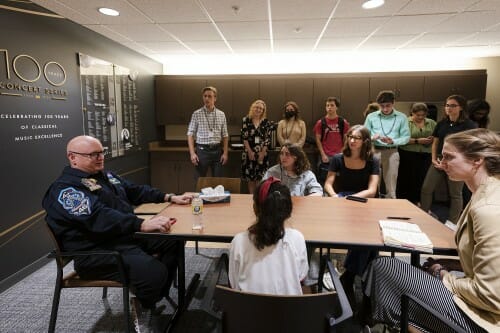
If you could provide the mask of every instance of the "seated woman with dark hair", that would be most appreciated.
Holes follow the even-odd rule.
[[[379,178],[380,166],[380,161],[373,156],[370,134],[367,128],[361,125],[355,125],[347,132],[342,153],[334,155],[330,165],[329,170],[325,184],[325,192],[332,197],[341,197],[352,194],[361,197],[367,198],[376,196]]]
[[[300,146],[293,144],[284,144],[281,148],[279,156],[279,163],[268,169],[263,178],[264,179],[271,177],[271,176],[281,180],[282,183],[289,188],[292,196],[323,196],[323,190],[321,186],[318,182],[315,175],[310,169],[310,163],[304,151]]]
[[[344,143],[343,153],[335,155],[330,164],[329,170],[325,184],[325,192],[332,197],[344,197],[348,195],[355,195],[361,197],[368,198],[375,197],[378,187],[380,167],[380,161],[373,155],[371,138],[369,130],[365,127],[361,125],[355,125],[349,129],[346,135],[346,139]],[[357,250],[349,250],[344,263],[345,270],[340,279],[349,298],[353,306],[354,304],[354,292],[353,287],[355,276],[357,275],[361,276],[365,270],[369,262],[377,255],[377,251]]]
[[[257,221],[245,231],[236,235],[231,242],[229,258],[229,280],[232,288],[248,292],[285,295],[302,295],[301,282],[306,276],[308,271],[307,253],[304,237],[299,231],[291,228],[285,228],[285,221],[291,216],[292,208],[292,202],[289,189],[276,178],[270,177],[258,186],[253,195],[253,206]]]

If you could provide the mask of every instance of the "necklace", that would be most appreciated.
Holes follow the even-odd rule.
[[[213,111],[212,111],[214,115],[212,118],[213,118],[213,121],[212,126],[210,123],[208,115],[209,115],[209,111],[205,108],[204,109],[204,115],[207,122],[208,127],[210,132],[212,132],[215,130],[217,122],[216,114],[216,110],[215,107]]]
[[[391,127],[389,131],[387,133],[384,129],[381,119],[381,114],[379,114],[379,116],[380,126],[385,137],[386,136],[387,138],[388,134],[390,134],[394,128],[396,121],[396,115],[394,115],[394,119]]]

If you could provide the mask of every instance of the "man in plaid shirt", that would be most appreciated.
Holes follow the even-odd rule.
[[[189,125],[187,135],[190,154],[190,159],[196,169],[195,178],[206,176],[209,166],[212,170],[212,176],[217,177],[223,177],[222,166],[226,164],[228,160],[228,133],[226,119],[224,112],[216,108],[215,104],[217,96],[217,91],[215,87],[208,86],[202,89],[202,93],[204,106],[193,113]]]

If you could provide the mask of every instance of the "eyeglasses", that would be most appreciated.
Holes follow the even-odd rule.
[[[83,153],[71,151],[68,153],[71,153],[79,155],[84,156],[91,159],[96,160],[101,157],[104,157],[106,153],[106,150],[103,150],[103,151],[88,153]]]
[[[358,141],[364,139],[360,136],[348,135],[347,137],[348,139],[352,139],[356,141]]]
[[[288,109],[284,109],[286,110],[284,111],[293,112],[296,110],[292,108],[291,109],[287,108]]]
[[[459,106],[458,104],[445,104],[445,107],[450,108],[455,108]]]

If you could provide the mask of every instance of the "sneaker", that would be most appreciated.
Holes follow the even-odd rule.
[[[145,333],[154,332],[153,325],[153,317],[160,316],[162,312],[166,307],[165,305],[153,308],[144,308],[135,297],[131,301],[131,307],[134,330],[137,333]]]

